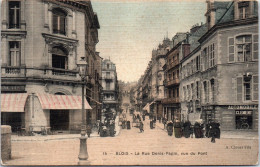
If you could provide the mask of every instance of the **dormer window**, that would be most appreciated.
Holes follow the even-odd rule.
[[[20,27],[20,11],[21,13],[20,6],[20,1],[10,1],[9,4],[9,28],[14,29],[19,29]]]
[[[243,2],[239,2],[238,5],[239,15],[239,19],[244,19],[249,17],[249,1],[241,1]]]
[[[61,9],[57,8],[58,9],[54,9],[53,12],[53,33],[55,34],[59,34],[66,35],[66,19],[67,13],[65,12]]]

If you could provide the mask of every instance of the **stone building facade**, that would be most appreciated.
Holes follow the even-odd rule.
[[[2,59],[1,66],[1,87],[2,85],[1,94],[2,124],[11,125],[13,130],[23,128],[27,131],[41,131],[42,128],[48,128],[59,131],[76,131],[80,130],[81,120],[81,109],[80,105],[81,89],[82,82],[78,72],[78,67],[77,65],[82,56],[86,59],[91,56],[97,57],[95,46],[98,41],[98,33],[99,25],[97,16],[93,11],[91,2],[71,1],[62,1],[40,0],[29,1],[21,0],[14,1],[8,0],[3,0],[1,7],[1,55]],[[17,103],[21,106],[10,107],[6,106],[8,101],[11,103]],[[90,88],[89,82],[93,82],[87,79],[87,89]],[[86,109],[91,109],[86,100]],[[90,77],[93,75],[89,73]],[[91,112],[95,115],[97,113]]]
[[[119,93],[119,89],[117,77],[116,66],[114,63],[107,59],[106,59],[102,61],[102,78],[103,96],[103,109],[106,109],[107,107],[111,109],[111,111],[115,113],[119,111],[118,99]]]
[[[250,129],[254,130],[258,130],[258,29],[257,2],[253,1],[235,1],[229,2],[207,1],[206,24],[207,30],[198,41],[201,44],[189,54],[186,58],[182,59],[182,78],[181,82],[182,94],[182,114],[186,120],[188,119],[193,122],[197,120],[202,119],[205,124],[212,120],[220,122],[222,130]]]
[[[186,56],[189,52],[189,45],[187,41],[188,34],[184,33],[179,33],[174,37],[173,38],[173,43],[177,43],[166,55],[166,63],[164,68],[165,70],[165,81],[164,81],[166,96],[162,101],[164,109],[164,117],[169,121],[175,121],[176,119],[181,120],[181,109],[179,96],[180,92],[179,88],[180,82],[180,62],[181,58]],[[182,36],[179,35],[182,34]]]

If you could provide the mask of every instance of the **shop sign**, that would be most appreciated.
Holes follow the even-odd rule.
[[[20,86],[14,85],[7,85],[9,86],[5,85],[2,85],[1,87],[1,91],[8,91],[12,92],[21,91],[25,91],[25,86],[18,85]]]
[[[230,105],[229,104],[228,109],[258,109],[258,105]]]
[[[248,111],[238,110],[237,112],[236,110],[236,115],[252,115],[252,111]]]

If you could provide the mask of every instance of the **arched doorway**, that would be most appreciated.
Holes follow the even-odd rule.
[[[53,131],[65,131],[69,130],[69,110],[50,110],[50,126]],[[56,95],[65,95],[64,93],[58,92],[56,93],[54,94]]]

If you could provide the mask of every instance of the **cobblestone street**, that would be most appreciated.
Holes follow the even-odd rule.
[[[209,138],[198,139],[194,138],[182,138],[178,139],[173,136],[168,136],[166,132],[160,127],[158,122],[155,129],[149,129],[149,120],[147,116],[146,119],[144,129],[144,133],[140,133],[138,128],[131,127],[132,130],[122,129],[117,137],[92,137],[88,139],[88,148],[89,160],[91,165],[172,165],[186,165],[190,164],[197,165],[229,165],[236,164],[237,160],[244,159],[241,165],[253,164],[257,162],[257,154],[248,156],[248,154],[257,153],[258,146],[257,139],[231,139],[227,138],[216,140],[216,143],[211,143]],[[77,135],[64,135],[63,138],[58,138],[52,137],[52,140],[24,141],[20,140],[12,141],[12,160],[6,162],[7,165],[77,165],[79,149],[79,139],[76,139]],[[30,138],[40,138],[43,136],[34,136]],[[232,159],[229,157],[232,153]],[[211,158],[211,162],[207,160]]]

